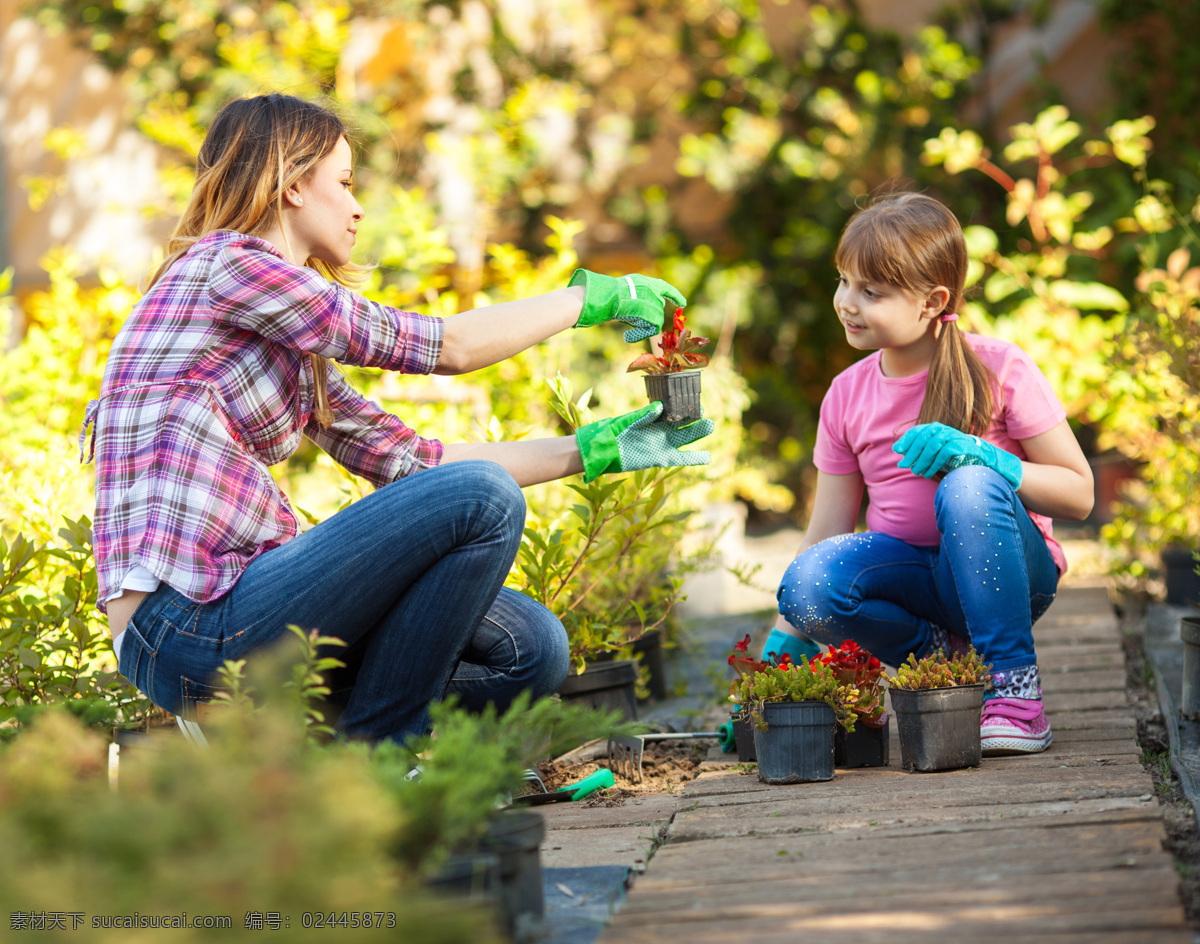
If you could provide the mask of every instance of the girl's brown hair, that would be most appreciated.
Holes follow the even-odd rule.
[[[955,216],[939,201],[920,193],[905,193],[884,198],[855,213],[844,230],[834,260],[841,271],[853,271],[860,279],[890,284],[924,299],[940,285],[951,293],[943,314],[956,313],[961,309],[969,259],[962,230]],[[940,422],[974,435],[983,435],[991,425],[995,401],[996,378],[965,341],[957,322],[943,322],[927,378],[926,391],[916,423]]]
[[[219,110],[198,153],[195,185],[183,214],[167,242],[166,257],[152,274],[149,283],[153,286],[190,247],[209,233],[225,230],[261,236],[280,220],[285,190],[308,175],[349,133],[342,120],[323,106],[288,95],[272,94],[232,101]],[[315,383],[313,416],[322,427],[333,421],[327,390],[328,359],[310,351]],[[334,266],[312,258],[304,263],[328,278],[348,286],[362,282],[366,268],[354,265]]]

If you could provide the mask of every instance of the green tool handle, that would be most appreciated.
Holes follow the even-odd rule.
[[[578,801],[599,790],[614,786],[615,781],[613,773],[605,768],[601,768],[577,783],[560,788],[560,791],[575,791],[572,795],[572,801]]]

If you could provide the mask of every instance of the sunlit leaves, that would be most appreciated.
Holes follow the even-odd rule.
[[[1155,119],[1149,115],[1139,119],[1117,121],[1106,129],[1106,135],[1112,143],[1113,152],[1118,159],[1127,164],[1138,167],[1143,166],[1152,147],[1152,143],[1148,135],[1155,126]]]
[[[949,173],[956,174],[976,166],[986,155],[982,140],[976,132],[968,130],[961,132],[948,127],[942,129],[937,138],[927,140],[924,145],[923,162],[930,165],[944,164]]]
[[[1011,128],[1012,142],[1006,146],[1003,153],[1006,160],[1013,162],[1056,154],[1078,137],[1082,129],[1078,123],[1069,119],[1069,111],[1065,106],[1057,105],[1042,110],[1032,123],[1019,123]]]

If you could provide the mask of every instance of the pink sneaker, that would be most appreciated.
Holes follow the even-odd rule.
[[[985,701],[981,719],[982,753],[987,756],[1044,752],[1052,743],[1052,733],[1040,700],[996,697]]]

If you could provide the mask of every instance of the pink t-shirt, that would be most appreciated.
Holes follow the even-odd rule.
[[[937,483],[900,468],[893,444],[916,420],[924,398],[927,371],[895,379],[882,374],[881,352],[876,351],[835,377],[822,403],[813,460],[818,470],[831,474],[862,473],[868,494],[867,527],[919,546],[936,546],[941,542],[934,520],[934,496]],[[983,438],[1025,460],[1026,456],[1019,441],[1047,432],[1065,419],[1065,410],[1040,370],[1023,350],[1010,342],[964,333],[968,344],[995,375],[1000,385],[1000,401],[990,429]],[[1031,512],[1029,516],[1042,533],[1061,575],[1067,569],[1061,545],[1053,538],[1051,518]]]

